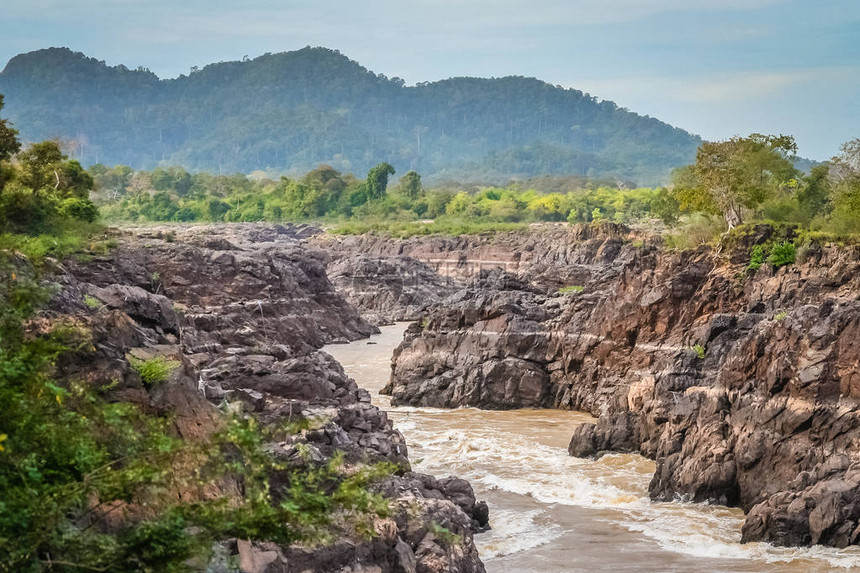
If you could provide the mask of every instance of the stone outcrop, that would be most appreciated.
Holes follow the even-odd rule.
[[[381,571],[450,571],[480,573],[484,571],[471,536],[487,524],[486,506],[477,503],[469,485],[461,480],[439,480],[411,473],[404,438],[393,427],[385,412],[370,404],[370,393],[359,388],[332,357],[318,350],[323,344],[360,339],[378,331],[338,294],[327,277],[322,254],[302,242],[319,231],[305,226],[221,225],[135,229],[118,237],[118,246],[109,253],[55,269],[55,280],[62,286],[52,305],[56,316],[72,317],[92,333],[92,349],[66,355],[57,365],[59,375],[83,379],[108,390],[110,399],[131,401],[150,411],[171,412],[178,434],[185,438],[204,437],[221,427],[223,415],[216,406],[253,415],[265,423],[291,423],[303,430],[265,447],[287,464],[320,463],[343,451],[347,465],[389,461],[401,469],[379,489],[392,498],[393,516],[373,522],[375,534],[371,541],[346,535],[334,545],[312,548],[226,540],[220,550],[225,564],[236,559],[246,571]],[[167,381],[146,385],[130,362],[161,356],[177,364]],[[211,494],[231,496],[230,484],[213,484]],[[219,570],[216,558],[209,569]]]
[[[416,320],[430,305],[439,301],[461,288],[460,282],[440,275],[421,262],[413,258],[400,256],[388,258],[363,255],[336,257],[329,252],[330,261],[327,266],[327,274],[335,287],[353,307],[361,310],[363,317],[373,324],[379,325],[402,321]]]
[[[860,543],[860,516],[854,498],[858,485],[860,414],[857,385],[860,378],[860,248],[811,244],[800,249],[798,263],[778,269],[765,265],[755,273],[745,268],[752,245],[779,238],[771,227],[752,228],[748,234],[728,239],[719,251],[708,248],[676,253],[659,248],[658,241],[626,234],[621,228],[542,231],[526,239],[521,234],[505,237],[468,239],[396,241],[390,252],[415,256],[429,265],[436,259],[467,261],[480,252],[483,269],[469,275],[472,283],[427,310],[396,351],[389,391],[395,404],[497,408],[532,406],[585,410],[599,417],[598,423],[580,426],[570,443],[570,454],[589,457],[605,451],[638,451],[658,462],[649,490],[655,500],[709,501],[742,507],[748,514],[742,539],[778,543],[843,545]],[[521,250],[499,254],[498,270],[487,273],[493,250],[512,245]],[[385,252],[366,238],[356,238],[355,243],[372,254]],[[465,274],[466,265],[440,265],[437,270]]]

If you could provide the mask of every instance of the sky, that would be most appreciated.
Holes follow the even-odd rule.
[[[145,66],[163,78],[188,73],[191,67],[313,46],[333,47],[375,72],[404,78],[409,84],[458,76],[533,76],[553,84],[576,88],[641,114],[649,115],[713,140],[756,132],[795,135],[802,156],[822,161],[838,153],[841,142],[860,136],[860,0],[240,0],[0,0],[0,66],[18,53],[62,45],[113,65]]]

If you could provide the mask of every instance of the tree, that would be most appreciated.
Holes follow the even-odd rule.
[[[58,190],[62,183],[61,177],[62,163],[65,157],[56,141],[45,141],[31,145],[27,150],[20,153],[18,157],[21,168],[19,178],[22,184],[31,189],[37,194],[42,188],[49,187]]]
[[[8,160],[13,155],[20,151],[20,143],[18,139],[18,131],[11,127],[7,120],[0,118],[0,161]],[[0,94],[0,111],[2,111],[4,104],[4,99],[2,94]]]
[[[398,186],[399,192],[413,201],[420,195],[423,188],[420,175],[412,169],[404,175],[400,180]]]
[[[830,201],[831,187],[831,183],[828,177],[831,167],[828,163],[814,166],[809,175],[804,178],[803,183],[797,194],[798,203],[806,215],[811,219],[821,212],[826,210]]]
[[[842,153],[831,160],[829,171],[829,178],[833,187],[833,201],[836,208],[835,216],[850,223],[850,230],[860,229],[860,199],[860,138],[856,138],[842,145],[841,149]]]
[[[388,176],[395,174],[395,170],[390,164],[383,162],[372,168],[368,173],[366,184],[366,190],[367,196],[370,200],[383,198],[385,196],[388,182]]]
[[[786,184],[798,175],[792,161],[797,148],[793,136],[752,134],[746,138],[737,136],[725,141],[702,143],[698,149],[695,164],[675,171],[675,183],[676,193],[682,208],[706,211],[718,211],[724,218],[730,229],[742,223],[744,218],[744,209],[755,209],[778,188]]]

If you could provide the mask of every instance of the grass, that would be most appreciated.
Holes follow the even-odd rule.
[[[180,366],[180,362],[173,360],[169,360],[163,357],[157,357],[147,360],[143,360],[131,357],[130,362],[133,369],[137,371],[145,387],[148,387],[166,381],[172,371]]]
[[[698,359],[702,360],[705,358],[706,354],[706,350],[704,346],[700,344],[697,344],[692,347],[692,349],[695,353]]]
[[[584,286],[578,285],[569,285],[571,286],[566,286],[559,289],[558,291],[560,294],[571,293],[571,292],[576,293],[580,293],[584,290]]]
[[[116,239],[106,239],[104,235],[104,227],[97,224],[74,222],[57,228],[54,232],[35,235],[29,235],[9,233],[0,233],[0,250],[21,253],[36,266],[41,266],[47,258],[63,259],[69,256],[87,257],[106,253],[117,244]]]

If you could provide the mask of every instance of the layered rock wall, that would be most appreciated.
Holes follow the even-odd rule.
[[[461,290],[428,309],[397,350],[389,388],[395,404],[505,408],[532,406],[586,410],[600,418],[596,425],[582,425],[571,440],[570,453],[581,456],[599,455],[601,451],[637,451],[658,461],[650,488],[653,499],[707,501],[740,506],[748,513],[743,540],[765,540],[780,544],[820,543],[840,546],[860,542],[860,506],[854,501],[860,485],[860,409],[857,386],[860,375],[860,252],[856,246],[806,245],[796,264],[777,269],[765,265],[756,272],[745,270],[752,244],[776,239],[771,228],[761,227],[717,252],[705,246],[695,251],[671,252],[616,227],[543,231],[526,238],[521,234],[492,238],[433,240],[422,250],[417,240],[393,242],[386,250],[357,238],[363,249],[400,256],[408,252],[430,265],[431,257],[469,259],[490,244],[531,248],[498,257],[503,262],[516,260],[516,274],[501,269],[480,272]],[[449,257],[438,257],[437,249],[456,249]]]

